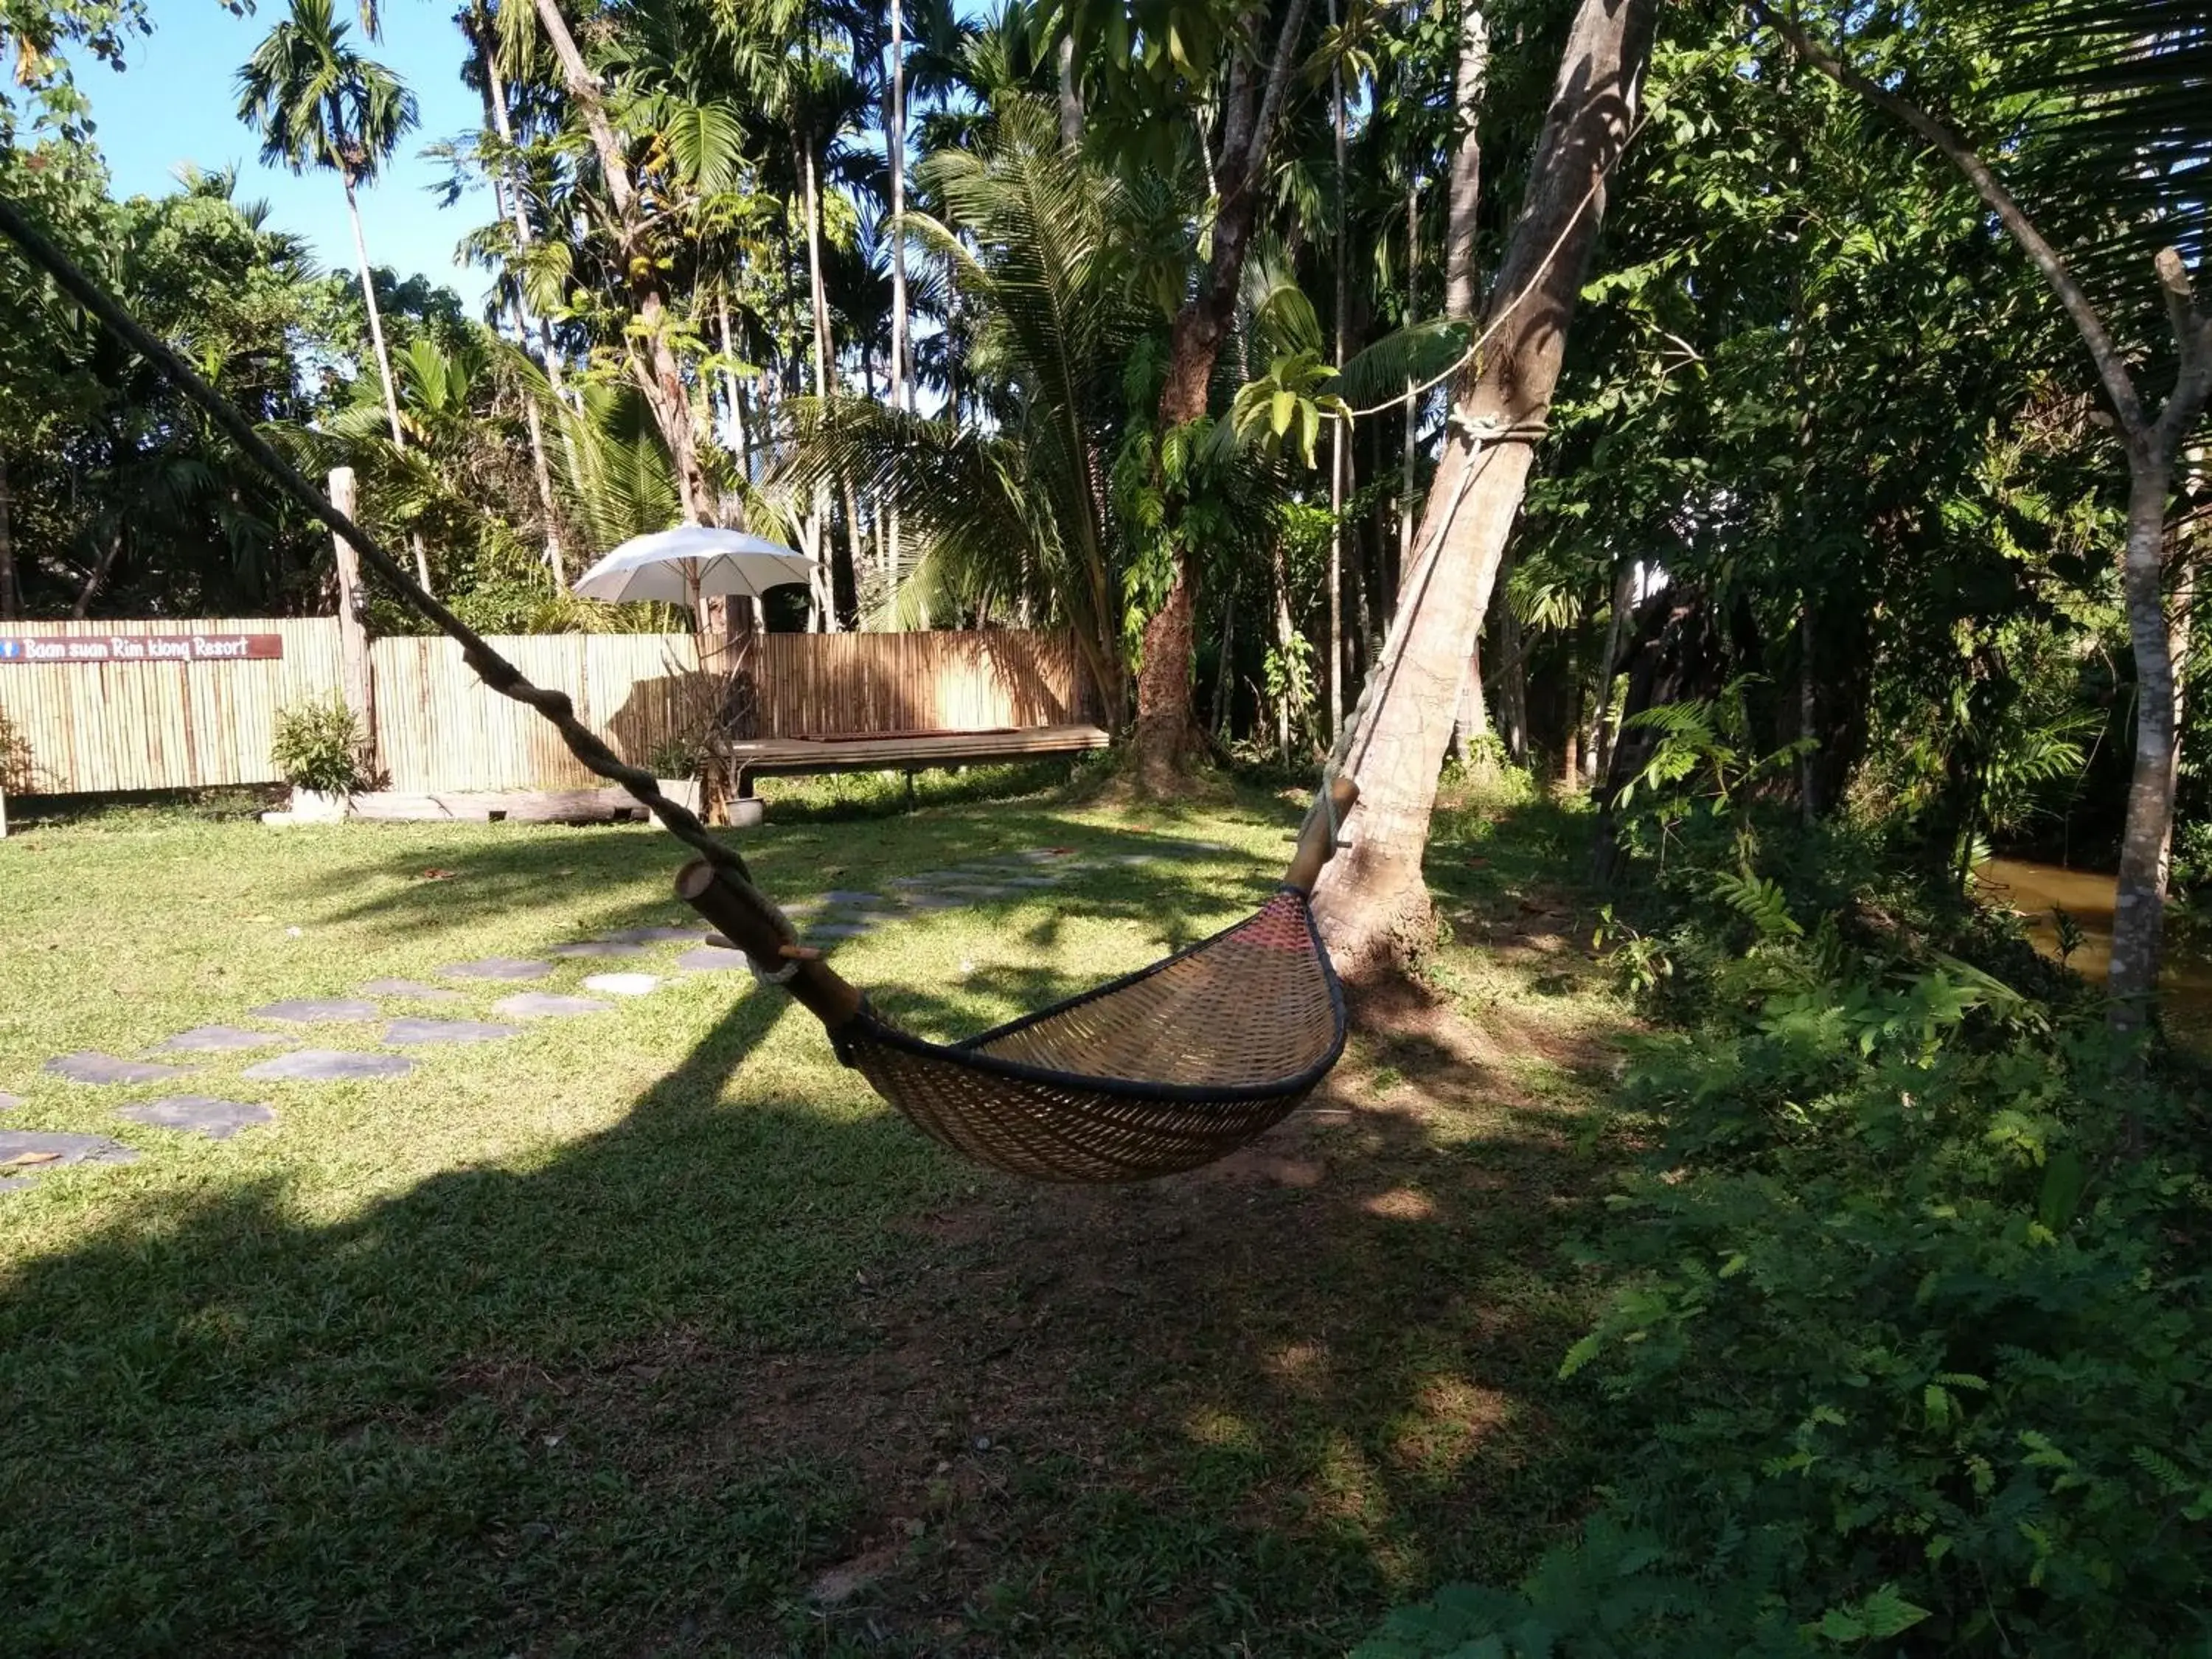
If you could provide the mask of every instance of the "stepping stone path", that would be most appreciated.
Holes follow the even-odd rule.
[[[501,1040],[520,1035],[520,1028],[508,1024],[471,1020],[444,1020],[413,1018],[393,1019],[383,1033],[382,1042],[391,1046],[413,1046],[447,1043],[473,1043]]]
[[[0,1111],[14,1110],[27,1103],[23,1097],[0,1091]]]
[[[307,1024],[374,1020],[382,1017],[382,1010],[373,1002],[354,999],[286,999],[250,1011],[254,1016],[292,1024]]]
[[[78,1164],[120,1164],[135,1162],[138,1154],[132,1149],[105,1137],[76,1133],[0,1130],[0,1174],[13,1177]]]
[[[276,1113],[265,1104],[234,1102],[208,1097],[188,1095],[165,1098],[148,1105],[118,1109],[118,1116],[152,1127],[198,1133],[212,1139],[227,1139],[241,1129],[274,1122]]]
[[[677,958],[677,966],[688,971],[702,972],[738,970],[746,968],[748,960],[743,951],[703,945],[684,953]]]
[[[510,1018],[527,1019],[568,1017],[611,1011],[616,1005],[599,998],[532,992],[507,997],[495,1004],[493,1012]]]
[[[290,1047],[292,1039],[270,1032],[218,1024],[196,1028],[169,1038],[155,1047],[154,1052],[218,1054],[273,1047]]]
[[[660,981],[655,975],[640,973],[609,973],[586,976],[582,982],[586,989],[610,995],[623,996],[640,996],[648,994],[659,988]]]
[[[873,924],[866,922],[838,922],[817,926],[807,930],[811,938],[830,939],[838,939],[864,937],[873,930]]]
[[[383,997],[405,997],[419,1000],[447,1003],[465,1001],[465,998],[462,993],[405,978],[381,978],[365,982],[360,988],[364,994]]]
[[[902,895],[902,902],[909,909],[929,910],[963,908],[967,901],[941,893],[915,891]]]
[[[864,906],[879,904],[884,902],[881,894],[872,891],[860,891],[847,890],[831,890],[820,896],[825,904],[836,906]]]
[[[621,940],[606,939],[577,942],[556,947],[548,954],[559,958],[590,958],[627,957],[643,954],[645,948],[643,945]]]
[[[617,943],[644,944],[674,942],[696,942],[703,937],[703,929],[695,927],[644,927],[613,931],[604,936],[608,941]]]
[[[414,1062],[402,1055],[322,1049],[307,1049],[283,1055],[248,1068],[241,1074],[246,1080],[336,1082],[404,1076],[413,1070]]]
[[[49,1060],[44,1067],[47,1073],[82,1084],[106,1085],[165,1082],[189,1074],[186,1069],[173,1066],[125,1060],[94,1051],[82,1051]]]
[[[449,977],[485,981],[526,981],[546,977],[551,971],[550,965],[544,961],[507,957],[491,957],[477,961],[450,965],[440,970]]]

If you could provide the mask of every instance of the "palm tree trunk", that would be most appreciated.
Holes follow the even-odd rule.
[[[644,337],[642,357],[632,357],[633,371],[671,456],[684,512],[695,522],[713,523],[717,502],[699,458],[697,437],[680,368],[669,343],[665,300],[654,263],[645,251],[634,185],[622,146],[605,112],[599,84],[569,31],[557,0],[534,0],[535,11],[562,67],[564,86],[583,115],[617,217],[621,257],[629,271],[632,304]]]
[[[1478,0],[1469,0],[1462,16],[1460,52],[1455,70],[1454,99],[1458,135],[1450,167],[1445,246],[1446,273],[1445,315],[1451,319],[1473,322],[1477,296],[1475,257],[1481,172],[1479,114],[1486,87],[1490,50],[1489,25]],[[1464,756],[1471,730],[1466,711],[1481,708],[1478,623],[1464,670],[1460,700],[1461,715],[1451,743]],[[1407,409],[1407,495],[1411,493],[1413,410]],[[1410,561],[1401,554],[1401,571]]]
[[[372,270],[359,210],[354,179],[349,170],[340,169],[357,257],[357,268],[394,449],[404,453],[407,446],[397,401],[395,380],[374,287]],[[433,591],[425,545],[418,530],[409,534],[417,582],[426,593]]]
[[[1331,425],[1330,501],[1332,518],[1328,573],[1329,591],[1328,702],[1330,739],[1334,743],[1342,726],[1345,645],[1342,624],[1343,549],[1343,511],[1345,493],[1346,422],[1339,419]],[[1332,66],[1331,103],[1334,172],[1334,361],[1340,366],[1346,359],[1348,312],[1346,179],[1346,123],[1341,58]],[[1338,0],[1328,0],[1328,21],[1333,33],[1339,23]]]
[[[1458,386],[1450,434],[1406,574],[1394,634],[1377,667],[1378,691],[1348,768],[1363,787],[1350,849],[1329,866],[1316,891],[1316,906],[1341,967],[1363,974],[1418,954],[1434,934],[1421,865],[1438,777],[1471,641],[1490,598],[1564,358],[1566,337],[1603,210],[1606,178],[1634,125],[1660,0],[1581,0],[1567,40],[1550,108],[1533,160],[1524,205],[1498,273],[1490,354]]]
[[[1400,577],[1410,562],[1414,520],[1417,446],[1419,405],[1414,395],[1415,380],[1409,374],[1406,383],[1401,447],[1398,562],[1393,578]],[[1408,325],[1419,320],[1417,304],[1419,248],[1419,179],[1417,173],[1409,182],[1407,195],[1407,270],[1405,317]]]
[[[1207,268],[1175,318],[1157,420],[1162,432],[1188,425],[1206,413],[1211,378],[1236,309],[1243,265],[1261,196],[1266,158],[1297,53],[1308,0],[1287,0],[1264,80],[1241,54],[1231,67],[1224,101],[1221,161],[1216,170],[1218,199]],[[1198,574],[1194,558],[1182,554],[1167,595],[1143,632],[1135,726],[1130,755],[1139,787],[1153,794],[1175,793],[1182,782],[1194,732],[1192,668]]]
[[[890,0],[890,106],[885,125],[891,215],[891,362],[890,367],[890,398],[892,408],[902,414],[912,412],[906,255],[904,243],[906,118],[902,13],[904,0]],[[895,591],[901,554],[901,521],[896,505],[890,507],[883,548],[887,615],[890,613],[887,597]]]
[[[2131,467],[2127,538],[2123,566],[2123,583],[2136,677],[2135,750],[2116,891],[2109,988],[2117,1009],[2128,1011],[2124,1024],[2132,1026],[2143,1020],[2160,976],[2165,908],[2169,882],[2172,831],[2179,769],[2180,684],[2177,673],[2176,627],[2167,614],[2165,588],[2166,514],[2172,466],[2154,457],[2137,457]]]
[[[816,158],[811,139],[801,134],[803,204],[812,319],[814,369],[817,397],[826,402],[836,395],[830,374],[834,359],[828,299],[822,254],[820,203]],[[821,536],[831,565],[825,631],[842,631],[852,624],[854,586],[854,552],[849,542],[841,544],[827,522],[826,498],[816,509],[826,522]]]
[[[0,621],[15,621],[21,617],[23,605],[15,555],[12,531],[12,501],[9,476],[4,454],[0,454]]]
[[[1072,149],[1081,144],[1085,113],[1075,70],[1075,42],[1072,32],[1061,36],[1056,52],[1058,82],[1058,116],[1062,145]]]
[[[558,586],[566,586],[566,570],[541,412],[534,398],[525,395],[524,403],[534,479],[545,526],[547,564]],[[512,145],[512,125],[505,106],[504,85],[496,60],[496,46],[481,9],[468,17],[485,69],[481,97],[488,120],[505,149]],[[489,171],[497,213],[514,226],[519,251],[527,252],[532,238],[520,179],[508,177],[506,164]],[[527,352],[532,330],[530,315],[518,280],[508,305],[519,345]],[[549,343],[545,345],[545,366],[556,398],[561,392],[561,371],[553,360]]]

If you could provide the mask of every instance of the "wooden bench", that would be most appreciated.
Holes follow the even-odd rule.
[[[719,753],[730,771],[733,792],[742,798],[752,776],[796,775],[861,770],[901,770],[908,775],[928,769],[1077,755],[1109,746],[1109,732],[1094,725],[1072,724],[1036,727],[957,732],[891,732],[840,737],[808,737],[732,741],[722,744]]]

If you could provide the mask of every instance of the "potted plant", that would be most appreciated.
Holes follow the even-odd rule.
[[[702,758],[697,744],[686,736],[670,736],[657,744],[647,757],[647,763],[653,772],[661,793],[695,813],[700,810],[702,792],[699,779]]]
[[[351,794],[365,782],[365,737],[355,712],[335,694],[326,699],[311,700],[278,711],[275,718],[270,748],[271,759],[280,776],[293,787],[289,817],[295,822],[337,822],[347,816]]]

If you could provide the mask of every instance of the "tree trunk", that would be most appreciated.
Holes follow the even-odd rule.
[[[5,455],[0,453],[0,621],[14,621],[22,617],[24,608],[15,555],[12,531],[12,501],[9,478]]]
[[[1409,374],[1406,385],[1401,442],[1398,562],[1392,576],[1399,577],[1410,562],[1415,519],[1415,485],[1419,400],[1414,393],[1415,381]],[[1405,319],[1408,325],[1419,320],[1417,278],[1419,253],[1419,180],[1417,173],[1409,183],[1407,196],[1407,269]]]
[[[534,398],[525,392],[523,399],[535,484],[545,526],[547,564],[557,586],[566,588],[566,570],[540,410]],[[504,146],[512,144],[511,125],[504,103],[504,87],[496,63],[496,46],[481,9],[468,15],[464,26],[474,34],[485,70],[481,96],[487,120]],[[489,169],[497,215],[511,222],[516,234],[518,251],[527,251],[531,238],[520,179],[510,179],[503,167]],[[530,316],[519,279],[508,303],[518,344],[526,352],[532,331]],[[551,363],[548,349],[548,373],[558,395],[559,371]]]
[[[904,0],[890,0],[890,104],[886,129],[891,217],[891,352],[890,394],[892,409],[902,414],[911,412],[911,366],[909,356],[906,254],[902,232],[905,198],[906,121],[902,13]],[[890,510],[884,552],[887,615],[896,587],[902,537],[899,511],[895,504]]]
[[[1291,749],[1291,721],[1294,698],[1289,673],[1296,631],[1289,605],[1286,566],[1282,544],[1279,535],[1271,544],[1272,573],[1278,652],[1284,666],[1284,690],[1277,701],[1279,757],[1287,762]]]
[[[1620,672],[1626,627],[1635,597],[1637,567],[1633,560],[1623,561],[1613,582],[1607,638],[1596,678],[1589,745],[1592,778],[1601,781],[1607,775],[1611,753],[1618,740],[1619,723],[1613,718],[1613,685]]]
[[[1457,136],[1449,173],[1445,250],[1445,315],[1452,320],[1473,323],[1477,296],[1475,252],[1480,192],[1480,106],[1486,82],[1490,42],[1489,29],[1480,0],[1468,0],[1462,18],[1460,51],[1455,70],[1454,100]],[[1471,643],[1463,673],[1469,683],[1462,687],[1461,709],[1482,708],[1478,645]],[[1406,459],[1407,493],[1411,495],[1413,408],[1408,405]],[[1468,735],[1462,721],[1454,733],[1453,743],[1464,755]],[[1411,563],[1410,553],[1401,552],[1401,571]],[[1480,622],[1473,639],[1479,643]]]
[[[1231,65],[1224,103],[1221,162],[1216,170],[1217,204],[1208,264],[1194,291],[1176,313],[1158,412],[1161,433],[1189,423],[1206,414],[1211,378],[1236,307],[1243,268],[1262,191],[1265,159],[1297,53],[1308,0],[1288,0],[1264,82],[1255,77],[1255,66],[1240,53]],[[1194,560],[1183,553],[1160,610],[1147,623],[1142,636],[1137,716],[1130,748],[1136,781],[1149,793],[1169,794],[1180,788],[1194,736],[1191,648],[1194,637],[1198,573]]]
[[[2136,676],[2135,759],[2128,799],[2115,902],[2109,984],[2116,1023],[2130,1028],[2144,1021],[2159,978],[2179,759],[2179,685],[2172,625],[2167,615],[2164,582],[2166,500],[2171,471],[2162,457],[2133,459],[2123,580]]]
[[[1419,955],[1433,934],[1421,864],[1437,785],[1470,644],[1488,602],[1564,357],[1565,339],[1603,210],[1605,179],[1633,125],[1659,0],[1582,0],[1572,24],[1520,216],[1499,270],[1490,354],[1458,390],[1450,434],[1404,580],[1395,631],[1376,670],[1382,678],[1349,768],[1364,790],[1350,848],[1330,865],[1316,892],[1316,907],[1341,967],[1358,975]]]
[[[632,304],[644,336],[642,357],[632,356],[633,371],[671,457],[684,515],[696,523],[714,523],[718,503],[701,462],[689,395],[668,337],[669,320],[657,267],[646,249],[635,188],[625,155],[605,112],[599,84],[572,36],[556,0],[535,0],[535,10],[562,66],[565,88],[584,117],[617,216],[621,258],[628,270]]]
[[[340,169],[357,257],[357,268],[394,449],[404,453],[407,447],[397,400],[395,381],[373,282],[372,270],[358,208],[355,183],[350,172]],[[418,530],[410,532],[410,544],[418,584],[426,593],[433,592],[425,544]]]
[[[1328,568],[1329,583],[1328,702],[1329,739],[1334,743],[1342,729],[1345,647],[1342,611],[1343,544],[1346,422],[1340,420],[1331,422],[1330,478],[1331,531]],[[1346,361],[1348,308],[1347,261],[1348,258],[1346,103],[1340,56],[1332,66],[1331,91],[1334,192],[1334,359],[1340,366]],[[1328,0],[1328,23],[1333,34],[1339,22],[1338,0]]]
[[[73,619],[85,619],[98,592],[105,585],[121,551],[124,538],[124,526],[119,520],[110,525],[94,568],[81,590],[71,612]]]
[[[1057,52],[1059,124],[1062,144],[1070,149],[1081,145],[1085,112],[1076,74],[1074,39],[1072,33],[1061,35]]]
[[[1462,15],[1461,47],[1456,66],[1454,99],[1458,134],[1449,177],[1445,253],[1446,277],[1445,314],[1452,319],[1472,319],[1477,300],[1475,257],[1481,174],[1478,116],[1486,82],[1491,32],[1480,0],[1467,0]]]

